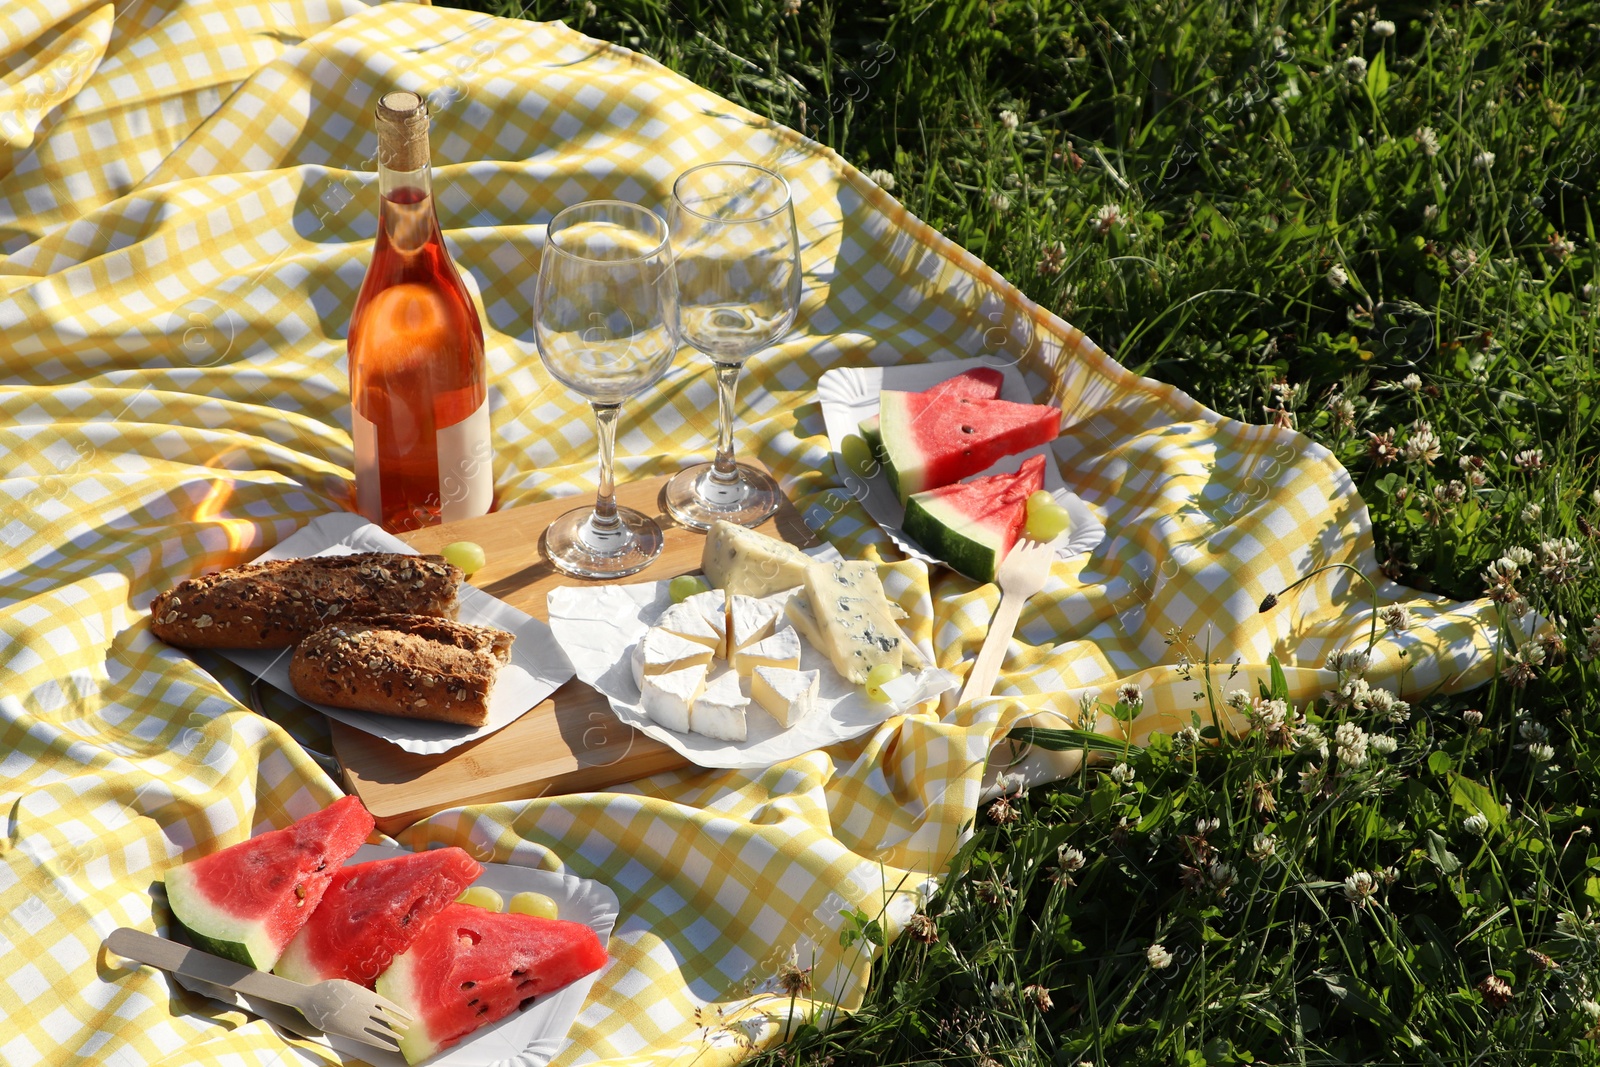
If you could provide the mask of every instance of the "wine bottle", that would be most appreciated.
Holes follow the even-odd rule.
[[[431,194],[427,107],[416,93],[395,90],[384,95],[376,108],[380,213],[373,254],[352,315],[347,344],[356,471],[356,510],[392,533],[484,514],[493,506],[493,469],[482,323],[443,241]]]

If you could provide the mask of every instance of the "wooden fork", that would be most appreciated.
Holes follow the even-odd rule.
[[[395,1032],[414,1022],[414,1017],[399,1006],[353,982],[337,979],[309,985],[289,980],[137,930],[119,927],[106,938],[106,947],[116,955],[202,982],[297,1009],[312,1026],[331,1036],[341,1036],[392,1052],[400,1047]]]
[[[992,695],[1009,642],[1015,631],[1024,602],[1044,588],[1055,553],[1054,544],[1023,538],[1015,543],[996,571],[996,580],[1001,592],[1001,599],[977,658],[959,695],[958,704]]]

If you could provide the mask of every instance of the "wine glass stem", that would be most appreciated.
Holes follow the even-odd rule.
[[[599,481],[592,527],[601,531],[620,529],[621,523],[618,517],[615,496],[614,468],[615,429],[620,410],[620,404],[591,403],[596,418],[599,459]]]
[[[735,418],[735,403],[737,383],[743,364],[718,362],[714,363],[716,372],[719,414],[719,425],[716,452],[710,476],[712,480],[729,486],[739,481],[734,449],[733,430]]]

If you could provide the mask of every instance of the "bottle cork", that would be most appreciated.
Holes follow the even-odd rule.
[[[423,99],[416,92],[397,90],[387,93],[381,98],[376,109],[376,120],[379,142],[379,162],[391,171],[415,171],[429,164],[429,114]]]

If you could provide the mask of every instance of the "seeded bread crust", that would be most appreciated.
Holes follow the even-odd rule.
[[[390,613],[404,613],[453,619],[458,611],[457,587],[464,577],[461,570],[440,557],[376,552],[280,560],[246,565],[192,578],[157,596],[151,605],[151,633],[172,645],[188,648],[268,649],[289,647],[332,621]]]
[[[394,614],[330,625],[306,637],[296,648],[290,664],[290,678],[300,697],[337,707],[477,726],[487,723],[489,698],[499,668],[508,661],[513,635],[497,629],[418,615]]]

